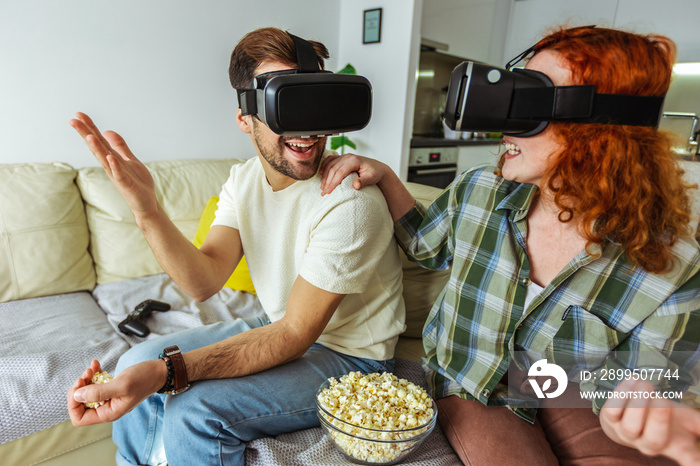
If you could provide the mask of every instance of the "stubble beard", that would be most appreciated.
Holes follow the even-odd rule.
[[[306,161],[299,160],[295,165],[283,156],[286,149],[285,143],[286,137],[279,136],[276,144],[268,144],[263,136],[260,126],[263,124],[253,119],[253,136],[262,156],[270,165],[274,169],[278,172],[288,177],[298,181],[310,179],[315,175],[321,162],[323,155],[323,150],[319,150],[314,158]],[[326,137],[318,139],[314,149],[325,147],[326,141]]]

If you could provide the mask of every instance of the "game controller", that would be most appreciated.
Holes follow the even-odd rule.
[[[118,326],[119,330],[126,335],[135,335],[141,337],[146,337],[150,332],[148,326],[142,321],[146,318],[154,311],[164,312],[170,310],[171,308],[170,304],[154,300],[145,300],[136,306]]]

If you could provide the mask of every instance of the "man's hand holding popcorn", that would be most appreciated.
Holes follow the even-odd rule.
[[[67,408],[73,426],[82,426],[115,421],[130,411],[142,401],[152,394],[158,391],[164,385],[167,378],[167,368],[162,360],[146,361],[128,368],[107,383],[92,383],[93,376],[102,372],[100,364],[97,360],[93,360],[90,366],[75,383],[73,387],[67,392]]]

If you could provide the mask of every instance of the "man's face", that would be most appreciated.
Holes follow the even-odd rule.
[[[281,136],[276,134],[257,118],[250,116],[252,128],[252,138],[260,154],[274,170],[294,180],[305,180],[314,176],[319,166],[326,143],[326,137],[319,137]],[[255,75],[276,71],[289,70],[290,66],[277,62],[263,62],[256,70]]]

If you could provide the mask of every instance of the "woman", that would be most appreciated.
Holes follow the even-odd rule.
[[[395,235],[410,258],[430,269],[451,269],[451,279],[433,307],[424,328],[425,366],[431,391],[437,400],[442,428],[465,464],[542,464],[675,464],[699,464],[700,413],[663,399],[648,399],[653,391],[691,385],[697,381],[697,354],[700,337],[700,251],[691,231],[688,192],[670,148],[669,138],[654,128],[595,124],[550,123],[546,130],[529,138],[507,136],[498,169],[478,169],[464,173],[426,210],[416,202],[386,164],[353,155],[330,159],[322,167],[324,194],[330,192],[348,173],[357,172],[356,189],[376,183],[385,195],[396,228]],[[597,92],[657,96],[667,93],[676,49],[670,39],[591,27],[558,30],[540,41],[526,67],[547,74],[555,86],[593,84]],[[546,400],[537,412],[514,401],[508,385],[526,389],[526,372],[540,357],[566,367],[570,382],[559,409]],[[619,374],[611,369],[640,367],[659,355],[671,370],[671,378],[646,377],[645,381],[627,382],[600,374]],[[639,393],[639,398],[593,402],[593,410],[571,408],[583,398],[580,392],[609,394],[616,384],[618,394],[628,390]],[[583,369],[595,376],[581,378]]]

